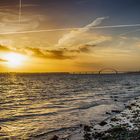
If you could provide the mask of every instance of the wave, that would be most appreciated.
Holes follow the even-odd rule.
[[[51,112],[49,113],[34,114],[31,114],[25,115],[13,116],[9,118],[0,118],[0,122],[4,122],[13,121],[20,120],[20,119],[33,117],[44,116],[55,115],[58,113],[54,112]]]
[[[51,133],[52,135],[58,133],[59,132],[63,132],[67,130],[68,131],[70,131],[75,130],[79,128],[79,125],[74,125],[76,126],[68,127],[64,127],[52,130],[45,132],[44,132],[37,134],[32,134],[28,137],[35,138],[37,138],[50,135]],[[36,131],[36,133],[37,133],[37,132]]]

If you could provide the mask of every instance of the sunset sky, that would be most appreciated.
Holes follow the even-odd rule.
[[[0,0],[0,72],[61,72],[84,71],[97,71],[103,68],[114,68],[120,71],[135,71],[140,70],[140,0],[22,0],[21,8],[19,11],[19,0]]]

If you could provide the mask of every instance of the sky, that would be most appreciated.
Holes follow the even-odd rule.
[[[104,68],[112,68],[121,71],[136,71],[140,70],[140,18],[139,14],[140,12],[140,0],[11,0],[0,0],[0,72],[53,72],[98,71]]]

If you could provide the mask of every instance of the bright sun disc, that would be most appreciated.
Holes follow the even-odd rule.
[[[10,54],[6,54],[4,57],[5,61],[6,60],[9,67],[18,67],[22,65],[24,60],[25,60],[25,56],[21,55],[22,54],[12,53],[8,53]]]

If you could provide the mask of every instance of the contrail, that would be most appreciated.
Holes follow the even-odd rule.
[[[114,28],[118,28],[131,27],[140,27],[140,24],[131,24],[127,25],[119,25],[105,26],[97,26],[99,27],[95,26],[97,27],[91,27],[97,29],[101,29]]]
[[[59,29],[50,29],[44,30],[46,29],[40,30],[30,30],[22,31],[10,32],[6,32],[0,33],[0,35],[4,35],[15,34],[20,34],[33,33],[47,32],[63,31],[67,31],[74,30],[83,29],[81,28],[61,28]]]
[[[21,34],[34,33],[49,32],[64,31],[68,31],[75,30],[84,29],[82,28],[60,28],[56,29],[49,29],[35,30],[29,30],[23,31],[9,32],[1,32],[0,35],[4,35],[17,34]],[[140,27],[140,24],[133,24],[129,25],[117,25],[107,26],[103,26],[89,27],[92,29],[104,29],[115,28],[119,28],[134,27]]]
[[[22,0],[19,0],[19,23],[21,23],[21,19],[22,9]]]
[[[25,7],[38,7],[40,5],[36,4],[22,4],[22,8]],[[11,5],[7,6],[0,6],[0,8],[12,8],[10,7],[14,8],[12,7],[16,8],[15,7],[19,8],[19,3],[18,5],[12,6]]]
[[[140,30],[140,29],[138,29],[136,30],[130,31],[120,34],[120,36],[124,36],[129,34],[139,32]]]

